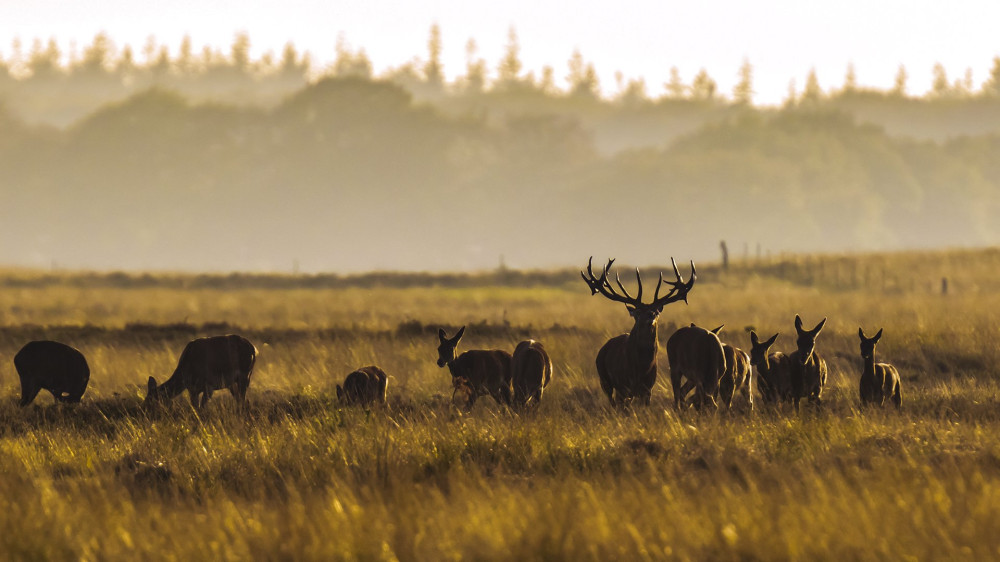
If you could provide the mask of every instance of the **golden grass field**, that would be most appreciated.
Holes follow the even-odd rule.
[[[117,276],[0,270],[0,537],[0,557],[7,559],[87,560],[190,559],[246,560],[659,559],[698,560],[907,560],[1000,558],[1000,250],[886,255],[813,257],[702,268],[688,305],[670,304],[660,317],[660,376],[651,405],[626,412],[610,409],[599,387],[593,358],[604,341],[632,326],[622,305],[593,296],[573,271],[544,287],[498,286],[482,281],[409,287],[319,286],[284,277],[275,289],[225,279],[199,283],[183,275]],[[832,373],[822,410],[697,413],[674,413],[663,343],[677,325],[728,325],[721,339],[748,350],[748,325],[764,337],[781,331],[775,350],[792,351],[795,313],[808,325],[830,318],[817,343]],[[459,350],[513,346],[527,336],[543,341],[556,367],[539,410],[517,416],[484,396],[467,415],[452,407],[449,372],[436,366],[437,326],[450,330],[469,324]],[[260,349],[246,414],[236,410],[229,392],[218,392],[200,414],[181,396],[164,412],[141,409],[147,376],[168,378],[185,343],[198,335],[243,333]],[[46,391],[24,410],[15,405],[20,390],[11,359],[25,342],[45,337],[80,348],[92,368],[91,384],[80,406],[56,406]],[[902,375],[904,411],[858,411],[858,327],[886,330],[876,359],[896,364]],[[388,405],[369,409],[339,407],[333,389],[351,369],[376,363],[390,375]],[[948,295],[939,292],[943,276],[949,279]]]

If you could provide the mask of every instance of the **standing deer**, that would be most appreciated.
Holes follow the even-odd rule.
[[[249,340],[237,335],[226,335],[201,338],[190,341],[183,350],[176,368],[171,377],[159,386],[151,375],[148,380],[148,391],[144,401],[144,405],[169,401],[187,389],[192,406],[203,409],[214,390],[229,389],[242,408],[246,403],[246,393],[249,385],[257,354],[257,350]],[[197,398],[200,393],[200,405]]]
[[[791,392],[796,412],[799,410],[799,402],[802,397],[806,397],[810,403],[820,404],[823,390],[827,380],[827,366],[825,361],[815,350],[815,342],[827,319],[825,318],[811,330],[803,330],[801,318],[796,314],[795,321],[795,327],[798,335],[797,340],[797,350],[790,355]]]
[[[520,342],[516,347],[511,359],[511,379],[513,390],[513,403],[519,407],[536,406],[540,403],[544,389],[549,384],[552,373],[552,363],[546,351],[540,342],[533,340],[526,340]]]
[[[470,411],[479,396],[489,394],[500,404],[510,405],[512,389],[511,380],[511,354],[501,350],[469,350],[456,357],[456,348],[465,331],[464,325],[453,338],[448,338],[443,329],[439,329],[438,366],[443,368],[447,365],[453,378],[453,385],[457,389],[463,385],[467,388],[466,392],[469,397],[465,408]],[[466,380],[460,386],[455,379],[462,377]]]
[[[749,411],[753,411],[754,401],[752,387],[753,378],[749,355],[739,348],[723,342],[722,345],[725,357],[726,367],[725,373],[719,381],[719,388],[718,393],[726,405],[727,409],[732,409],[732,401],[735,395],[736,391],[740,391],[747,403]],[[721,325],[710,331],[718,336],[725,325]]]
[[[716,333],[692,324],[689,326],[680,328],[671,335],[666,344],[675,408],[680,410],[687,393],[691,388],[695,388],[694,403],[697,408],[708,406],[713,408],[718,407],[715,398],[719,392],[720,379],[724,376],[727,370],[725,351]],[[682,379],[688,379],[682,387]]]
[[[613,337],[602,346],[596,360],[601,386],[613,406],[617,404],[628,405],[635,398],[648,405],[657,374],[656,356],[658,351],[657,328],[657,318],[665,305],[682,300],[687,303],[687,296],[696,281],[696,271],[692,260],[690,280],[685,283],[672,259],[676,281],[665,283],[672,288],[665,296],[659,296],[664,280],[661,272],[652,303],[642,303],[642,281],[637,267],[636,272],[638,287],[637,297],[633,298],[624,287],[616,272],[615,281],[620,292],[616,291],[607,277],[615,259],[610,259],[599,278],[593,273],[591,256],[585,273],[581,271],[581,275],[594,296],[598,293],[612,301],[624,303],[635,323],[629,333]]]
[[[765,402],[772,403],[788,400],[791,396],[791,390],[790,357],[780,352],[768,354],[769,350],[776,340],[779,334],[775,334],[768,340],[760,342],[756,333],[751,330],[750,335],[751,342],[750,365],[757,367],[757,386],[762,398]]]
[[[90,373],[89,367],[82,353],[73,347],[54,341],[32,341],[23,346],[13,359],[21,383],[21,398],[19,404],[22,408],[30,404],[42,389],[49,391],[58,402],[69,403],[79,403],[89,383]]]
[[[883,406],[888,396],[896,408],[900,409],[902,400],[900,378],[897,368],[889,364],[875,362],[875,347],[882,335],[882,328],[873,338],[867,338],[860,326],[858,332],[860,340],[860,355],[864,361],[864,365],[860,381],[860,398],[862,406],[873,404]]]
[[[387,377],[384,371],[376,366],[372,365],[357,369],[346,376],[343,386],[336,385],[337,399],[347,404],[369,405],[374,402],[386,403]]]

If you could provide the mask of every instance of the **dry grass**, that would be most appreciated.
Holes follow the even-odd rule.
[[[790,350],[795,312],[809,324],[830,317],[817,345],[831,365],[826,408],[796,417],[785,411],[679,416],[670,409],[664,366],[652,406],[628,413],[609,410],[597,384],[592,359],[605,339],[630,327],[623,307],[591,296],[582,283],[531,289],[505,287],[285,289],[80,286],[69,273],[62,282],[31,284],[31,272],[11,272],[18,285],[0,291],[0,357],[9,358],[27,340],[50,336],[85,352],[94,373],[83,405],[55,406],[45,392],[27,410],[16,409],[17,379],[10,360],[0,362],[0,492],[7,508],[0,518],[0,552],[10,559],[595,559],[987,559],[1000,557],[1000,374],[996,339],[1000,298],[992,289],[1000,269],[993,253],[857,257],[854,268],[886,263],[915,277],[911,287],[860,288],[824,286],[786,268],[784,280],[763,269],[737,268],[724,276],[708,267],[688,306],[671,305],[661,317],[661,341],[678,325],[728,323],[724,339],[747,348],[747,325],[764,335],[782,331],[776,347]],[[517,417],[484,398],[468,416],[453,410],[449,374],[435,366],[436,326],[471,325],[461,347],[512,347],[528,334],[544,342],[556,366],[553,381],[538,412]],[[228,394],[218,393],[199,416],[180,398],[166,411],[146,412],[139,406],[146,376],[167,377],[187,339],[218,330],[242,332],[262,349],[246,415],[236,411]],[[858,327],[886,329],[878,359],[896,363],[903,375],[904,412],[858,412]],[[390,374],[387,408],[340,408],[332,390],[350,370],[374,362]],[[954,278],[951,294],[943,298],[932,285],[945,273]]]

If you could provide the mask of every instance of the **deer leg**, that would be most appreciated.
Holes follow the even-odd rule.
[[[22,379],[22,389],[21,398],[19,402],[20,407],[25,407],[33,401],[41,389],[38,387]]]
[[[901,397],[901,386],[898,382],[895,386],[894,391],[892,398],[892,401],[897,410],[901,409],[902,398]]]
[[[671,368],[671,383],[674,399],[674,405],[676,410],[681,411],[681,404],[685,399],[685,397],[690,388],[686,390],[683,389],[681,383],[682,374],[676,369]]]

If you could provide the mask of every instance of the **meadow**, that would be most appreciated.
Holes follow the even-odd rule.
[[[89,560],[161,559],[276,560],[630,559],[727,560],[855,559],[859,560],[994,559],[1000,557],[1000,302],[1000,250],[852,256],[813,256],[702,265],[688,304],[669,304],[660,316],[660,375],[650,406],[627,411],[611,409],[599,386],[593,359],[602,343],[632,326],[623,306],[592,295],[575,272],[492,272],[463,276],[370,277],[122,275],[0,270],[0,553],[6,559]],[[674,412],[663,343],[679,325],[726,326],[722,340],[749,350],[748,327],[765,337],[780,331],[775,350],[793,350],[795,313],[809,326],[829,317],[816,346],[831,368],[822,409],[746,408],[738,396],[734,412]],[[450,331],[468,324],[460,349],[512,347],[527,336],[543,341],[555,364],[553,379],[537,411],[518,415],[483,397],[468,414],[453,407],[449,372],[435,366],[438,326]],[[168,378],[185,343],[197,336],[230,332],[244,334],[260,351],[245,412],[238,411],[229,392],[218,392],[200,413],[181,396],[163,411],[141,407],[147,377]],[[80,405],[60,406],[45,391],[25,410],[16,406],[20,386],[10,358],[27,340],[60,340],[83,351],[92,369],[90,386]],[[885,328],[877,359],[895,364],[902,374],[903,411],[858,410],[858,326],[870,333]],[[352,369],[374,363],[389,373],[388,404],[368,409],[338,405],[334,389]]]

